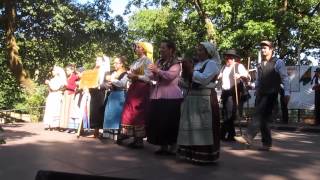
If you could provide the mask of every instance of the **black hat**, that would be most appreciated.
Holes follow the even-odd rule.
[[[260,42],[260,46],[261,46],[265,45],[271,47],[269,48],[273,48],[273,43],[271,41],[265,40]]]
[[[236,53],[238,52],[234,49],[231,49],[226,51],[222,54],[225,56],[226,55],[230,55],[234,56],[238,58],[242,58]]]
[[[320,68],[319,67],[315,69],[317,70],[313,71],[318,73],[319,71],[320,73]]]

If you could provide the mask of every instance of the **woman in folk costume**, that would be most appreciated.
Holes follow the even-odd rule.
[[[107,64],[109,60],[102,57],[97,57],[96,62],[95,69],[98,70],[99,79],[98,80],[98,87],[96,88],[91,88],[89,89],[90,97],[90,111],[89,115],[90,123],[90,128],[95,130],[94,131],[93,137],[96,138],[99,136],[99,129],[103,129],[104,111],[105,92],[105,88],[100,88],[103,87],[103,86],[106,74],[111,69],[108,69]]]
[[[70,114],[73,104],[73,99],[75,94],[76,86],[77,88],[76,82],[79,78],[75,71],[75,65],[71,64],[67,66],[66,67],[67,80],[67,84],[65,87],[64,95],[63,100],[62,111],[61,113],[60,128],[65,129],[67,129],[69,124],[70,118]],[[73,127],[70,128],[74,129]]]
[[[186,96],[182,104],[179,130],[177,144],[179,145],[177,153],[179,158],[187,160],[192,162],[204,164],[205,163],[211,163],[219,158],[220,141],[219,136],[219,128],[220,124],[219,111],[219,107],[217,97],[215,90],[215,85],[213,81],[219,73],[219,65],[220,59],[215,45],[209,42],[201,42],[197,48],[197,57],[199,61],[193,66],[191,63],[183,62],[183,75],[187,80],[188,88]]]
[[[133,62],[128,73],[128,77],[131,81],[131,84],[128,90],[127,95],[122,114],[121,125],[121,135],[118,139],[116,143],[121,144],[123,139],[130,137],[134,137],[134,141],[128,145],[132,148],[143,148],[143,139],[146,135],[145,128],[145,123],[148,115],[148,111],[150,91],[150,87],[149,78],[152,74],[148,67],[152,62],[153,47],[150,43],[144,42],[140,42],[135,44],[134,49],[138,59]]]
[[[75,82],[76,87],[75,90],[73,101],[71,108],[69,122],[68,126],[69,130],[68,132],[70,133],[72,132],[76,132],[79,127],[80,123],[82,119],[82,113],[80,106],[81,108],[81,104],[83,96],[83,90],[78,88],[80,80],[82,73],[84,70],[85,69],[81,67],[75,70],[75,72],[78,78],[77,79]],[[89,105],[88,106],[89,108]],[[84,126],[84,123],[83,124]]]
[[[47,97],[46,102],[44,117],[43,121],[46,129],[58,128],[59,126],[61,115],[60,117],[62,102],[62,89],[67,83],[65,71],[60,67],[56,66],[55,65],[52,71],[53,78],[44,82],[48,85],[49,89],[49,93]]]
[[[181,69],[180,63],[175,55],[176,47],[174,43],[170,41],[162,41],[160,47],[160,59],[154,64],[149,65],[149,69],[151,70],[153,74],[152,78],[156,83],[152,86],[150,100],[150,113],[147,125],[147,141],[152,144],[160,146],[160,149],[155,152],[155,154],[160,155],[171,155],[175,154],[175,149],[177,140],[177,136],[179,127],[180,113],[180,106],[183,98],[181,90],[178,85]]]
[[[118,133],[118,131],[120,127],[121,120],[121,116],[125,99],[127,87],[128,79],[126,70],[125,66],[126,58],[127,57],[121,56],[114,59],[114,66],[115,70],[107,80],[107,87],[110,91],[110,93],[107,99],[107,102],[104,115],[104,122],[103,126],[104,132],[103,137],[108,137],[111,133],[113,136]]]

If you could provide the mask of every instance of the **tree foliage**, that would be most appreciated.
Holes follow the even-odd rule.
[[[11,1],[15,3],[16,19],[13,23],[15,27],[14,37],[19,51],[18,55],[25,72],[36,84],[42,84],[44,80],[50,77],[51,68],[56,64],[62,66],[64,66],[70,63],[74,63],[78,66],[82,66],[95,63],[95,56],[105,54],[111,56],[118,54],[128,54],[131,52],[127,39],[127,28],[123,20],[120,16],[114,17],[110,16],[110,0],[96,0],[93,2],[82,5],[72,0],[46,0],[42,1],[28,0],[23,1]],[[6,78],[1,84],[1,95],[0,101],[5,102],[1,104],[0,108],[3,109],[11,108],[17,102],[19,98],[9,95],[11,88],[18,87],[17,82],[10,78]],[[3,65],[1,71],[4,75],[9,75],[9,71],[5,68],[9,59],[5,56],[5,52],[1,51],[1,57],[0,61]],[[1,9],[0,13],[1,21],[8,15],[4,12],[3,0],[0,4]],[[3,36],[6,31],[5,27],[1,22],[0,28],[0,32]],[[6,43],[5,38],[1,42],[1,47],[5,47]],[[15,91],[22,99],[21,91]],[[17,75],[17,72],[11,71],[11,75]]]
[[[190,53],[196,44],[202,41],[216,41],[220,51],[231,48],[239,49],[243,58],[251,57],[252,60],[256,59],[259,42],[265,38],[275,42],[277,55],[286,60],[287,64],[299,64],[299,55],[303,53],[319,58],[320,32],[318,27],[320,23],[319,12],[319,0],[290,1],[286,0],[176,0],[129,0],[126,11],[127,15],[131,11],[133,6],[140,9],[132,14],[127,25],[121,16],[111,17],[110,0],[96,0],[86,4],[80,4],[75,0],[27,0],[21,1],[13,0],[17,19],[12,21],[15,30],[12,35],[15,39],[17,55],[25,73],[39,86],[50,76],[50,70],[54,64],[64,66],[70,63],[74,63],[78,66],[90,66],[97,55],[105,54],[111,56],[119,54],[128,56],[131,61],[133,57],[130,44],[135,41],[143,39],[152,42],[155,46],[156,56],[159,43],[165,38],[176,42],[180,55]],[[6,109],[25,101],[31,101],[25,104],[36,104],[33,100],[39,101],[39,105],[44,102],[37,97],[27,98],[14,77],[18,73],[7,68],[9,59],[4,50],[7,44],[5,37],[6,33],[5,23],[0,23],[1,46],[0,57],[1,70],[0,99],[0,109]],[[0,21],[4,22],[6,18],[5,1],[0,1]]]
[[[187,34],[187,37],[183,37],[182,41],[190,43],[194,45],[199,41],[208,40],[204,34],[208,34],[207,26],[203,22],[207,16],[213,24],[211,30],[215,37],[215,40],[221,50],[232,48],[240,49],[243,58],[256,56],[257,52],[256,47],[261,40],[268,39],[276,43],[276,51],[279,56],[287,60],[287,64],[299,64],[298,58],[300,53],[319,48],[320,31],[316,24],[319,24],[319,8],[320,4],[317,0],[295,1],[290,1],[284,0],[280,1],[274,0],[240,0],[236,1],[230,0],[182,0],[170,1],[148,0],[144,1],[138,0],[131,0],[128,6],[151,7],[157,7],[162,9],[166,9],[170,13],[157,17],[167,22],[162,27],[170,26],[171,23],[168,17],[176,17],[175,21],[183,23],[174,24],[174,28],[179,30],[179,34],[171,30],[173,36],[177,39],[184,32],[180,29],[184,29],[186,33],[188,30],[195,33]],[[140,18],[138,23],[149,25],[153,23],[148,18],[142,19]],[[167,35],[161,31],[157,31],[152,37],[159,36],[166,37]],[[142,35],[150,34],[156,30],[148,31],[151,29],[147,27]],[[137,13],[133,16],[141,16],[141,14]],[[129,25],[129,30],[135,30],[136,28],[131,29]],[[134,20],[132,24],[137,24]],[[157,8],[155,11],[161,11]]]

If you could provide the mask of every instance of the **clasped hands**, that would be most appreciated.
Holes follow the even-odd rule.
[[[148,69],[152,72],[156,74],[159,73],[160,70],[156,64],[149,64],[148,67]]]

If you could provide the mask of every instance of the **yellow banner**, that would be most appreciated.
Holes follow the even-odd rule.
[[[97,70],[87,70],[83,72],[81,77],[79,87],[80,89],[89,88],[94,88],[98,87],[99,75],[99,71]]]

